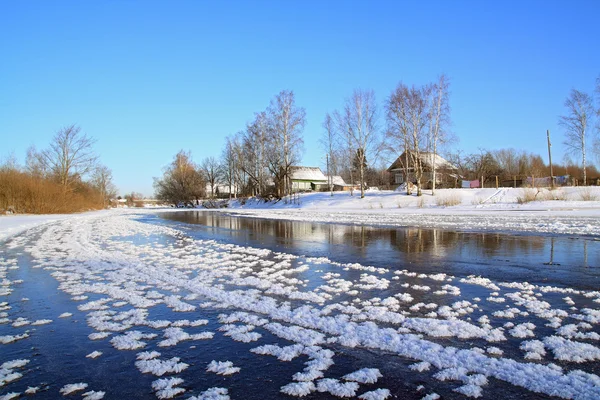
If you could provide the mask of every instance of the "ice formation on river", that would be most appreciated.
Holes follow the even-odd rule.
[[[383,365],[370,365],[362,360],[359,369],[335,376],[331,368],[344,353],[338,349],[358,351],[366,350],[389,357],[396,355],[419,380],[434,382],[437,388],[475,398],[487,393],[489,378],[530,391],[563,398],[600,399],[600,382],[592,363],[600,361],[600,292],[530,284],[526,282],[500,282],[477,276],[458,278],[443,273],[427,274],[405,270],[397,271],[355,263],[342,264],[325,258],[302,257],[263,249],[192,238],[179,228],[143,223],[132,214],[116,214],[104,217],[82,215],[34,230],[37,236],[23,235],[9,239],[0,254],[1,296],[9,299],[16,285],[28,285],[27,281],[10,280],[19,262],[7,255],[9,251],[25,251],[32,257],[35,267],[44,269],[73,300],[73,309],[47,320],[17,314],[9,301],[0,302],[0,326],[6,334],[0,335],[0,347],[37,335],[37,330],[68,322],[67,318],[83,315],[89,328],[90,346],[106,340],[112,353],[138,351],[132,367],[139,374],[174,375],[153,381],[152,388],[158,399],[173,398],[189,390],[192,399],[228,399],[228,388],[197,388],[177,375],[194,365],[192,351],[173,357],[168,351],[194,347],[216,339],[243,343],[249,350],[248,357],[302,366],[277,389],[281,394],[300,397],[320,393],[371,400],[391,397],[385,382],[396,379]],[[201,373],[216,373],[232,379],[246,372],[242,363],[212,360]],[[0,386],[9,386],[22,377],[20,361],[0,367]],[[83,398],[100,399],[112,388],[91,384],[100,390],[85,392]],[[86,383],[65,384],[59,392],[65,395],[88,388]],[[168,309],[173,319],[152,318],[154,308]],[[425,391],[420,395],[433,399],[439,395]],[[218,317],[208,316],[205,311],[218,310]],[[89,359],[102,355],[102,351],[88,353]],[[84,362],[103,363],[105,356]]]

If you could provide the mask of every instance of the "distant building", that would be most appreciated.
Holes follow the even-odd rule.
[[[436,154],[435,157],[432,152],[420,152],[419,159],[423,168],[422,184],[426,187],[431,185],[433,178],[433,166],[435,160],[436,180],[436,186],[450,187],[454,187],[460,177],[458,173],[458,168],[442,157]],[[415,170],[412,159],[407,152],[403,152],[386,171],[393,174],[395,184],[399,185],[407,182],[416,183]]]
[[[294,192],[303,191],[320,190],[322,185],[327,185],[327,178],[320,169],[319,167],[292,166],[290,169],[290,179],[292,186],[292,191]]]

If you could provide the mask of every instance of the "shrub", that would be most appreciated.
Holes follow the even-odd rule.
[[[579,192],[579,197],[581,201],[594,201],[598,200],[598,196],[597,194],[593,192],[591,188],[585,188],[580,191]]]
[[[551,200],[562,201],[567,200],[567,196],[565,192],[562,190],[558,189],[554,189],[554,190],[545,191],[542,196],[542,200],[548,200],[553,201]]]
[[[522,191],[522,195],[517,197],[517,201],[519,204],[523,204],[531,202],[536,200],[537,196],[540,192],[540,189],[524,188]]]
[[[423,208],[425,205],[425,198],[422,196],[421,196],[418,198],[417,205],[419,208]]]
[[[16,170],[1,170],[0,175],[0,211],[11,209],[17,213],[47,214],[79,212],[94,209],[102,209],[104,205],[101,195],[87,183],[79,182],[67,191],[58,183],[50,179],[35,176]]]
[[[449,194],[442,196],[436,196],[436,204],[439,206],[449,207],[450,206],[456,206],[461,204],[462,202],[462,197],[457,193],[451,193],[453,194]]]

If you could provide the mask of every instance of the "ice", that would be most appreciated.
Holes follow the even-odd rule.
[[[304,382],[293,382],[281,387],[281,392],[288,395],[292,396],[301,397],[308,395],[312,392],[316,391],[316,387],[313,382],[309,381]]]
[[[156,380],[152,383],[152,387],[156,394],[157,398],[162,399],[169,399],[174,397],[180,394],[185,392],[185,389],[176,387],[175,386],[179,385],[185,381],[180,378],[164,378]]]
[[[214,360],[209,363],[207,367],[207,371],[215,373],[219,375],[229,375],[234,374],[240,371],[240,367],[233,367],[233,363],[229,361],[225,361],[223,362]]]
[[[391,392],[387,389],[381,388],[372,391],[366,392],[359,396],[358,397],[359,399],[366,400],[385,400],[391,396]]]
[[[462,394],[468,397],[477,398],[481,397],[482,395],[482,389],[481,387],[476,385],[468,384],[469,385],[464,385],[458,388],[454,389],[454,391]]]
[[[85,356],[88,358],[92,358],[93,359],[98,357],[102,355],[103,353],[99,351],[95,351]]]
[[[67,318],[72,316],[74,314],[67,312],[61,314],[60,313],[59,318]]]
[[[141,359],[135,362],[136,367],[143,373],[150,373],[156,376],[161,376],[168,373],[178,373],[188,368],[189,364],[184,363],[180,362],[180,358],[176,357],[166,360],[162,360],[155,358],[145,360]]]
[[[416,363],[409,366],[410,369],[416,371],[421,372],[430,370],[431,364],[427,362],[419,362],[421,363]]]
[[[543,339],[543,344],[553,352],[555,358],[562,361],[566,361],[580,363],[591,361],[600,360],[600,348],[587,343],[577,342],[556,336],[551,336]]]
[[[337,353],[344,353],[347,345],[361,351],[385,352],[410,361],[412,375],[435,368],[437,378],[458,379],[462,395],[476,396],[488,379],[499,380],[501,385],[515,385],[533,392],[565,398],[599,398],[598,376],[560,369],[534,357],[553,357],[563,362],[596,362],[598,347],[577,340],[596,341],[600,313],[593,308],[567,309],[571,301],[577,305],[600,299],[600,295],[522,282],[500,282],[476,276],[461,279],[444,274],[426,274],[409,271],[392,271],[356,264],[336,263],[324,258],[315,261],[285,254],[188,237],[183,229],[143,223],[128,215],[115,214],[107,217],[76,216],[39,233],[26,250],[40,267],[46,269],[72,300],[86,300],[78,305],[94,332],[89,339],[102,339],[112,334],[113,347],[124,350],[162,345],[177,346],[181,341],[212,338],[212,331],[193,335],[181,329],[205,325],[207,320],[193,320],[200,307],[227,310],[218,317],[226,336],[219,335],[218,340],[232,341],[253,333],[256,326],[265,337],[274,338],[274,344],[253,348],[254,354],[271,354],[283,362],[303,356],[304,368],[292,374],[291,392],[313,385],[337,396],[348,395],[353,387],[340,382],[335,367],[328,372],[336,355],[332,351],[312,346],[330,346]],[[180,364],[179,359],[161,360],[159,354],[148,351],[137,354],[139,365],[146,371],[159,370],[165,362]],[[157,306],[171,312],[188,312],[187,318],[149,319]],[[129,236],[160,235],[167,244],[130,242]],[[185,390],[172,384],[156,390],[158,398],[169,398]],[[503,341],[502,346],[483,349],[485,342]],[[188,346],[169,349],[177,355]],[[2,303],[0,313],[9,310],[11,305]],[[431,373],[421,373],[419,379],[431,379]],[[155,336],[147,331],[160,333],[164,337],[150,341]],[[501,317],[514,321],[504,327]],[[525,363],[520,356],[519,344],[526,357]],[[320,271],[306,267],[318,263]],[[497,395],[493,387],[489,396]]]
[[[150,351],[152,352],[145,351],[147,352],[141,352],[137,354],[136,359],[139,360],[150,360],[155,358],[160,357],[161,353],[160,353],[156,351]]]
[[[16,335],[10,335],[0,336],[0,344],[5,344],[12,343],[19,340],[25,339],[29,337],[29,334],[25,333],[24,334]]]
[[[225,388],[214,387],[208,389],[200,394],[199,396],[193,396],[187,399],[189,400],[230,400],[230,396],[228,394],[228,390]]]
[[[156,334],[145,334],[139,331],[129,331],[122,335],[113,337],[110,342],[116,349],[123,350],[134,350],[142,348],[146,346],[145,342],[141,341],[141,339],[151,339],[157,336]]]
[[[53,322],[52,320],[48,319],[40,319],[42,320],[37,320],[30,324],[33,326],[45,325],[50,323]]]
[[[77,383],[73,384],[69,384],[65,385],[60,389],[60,393],[64,395],[64,396],[68,395],[77,391],[80,391],[85,389],[89,386],[88,385],[87,383]]]
[[[348,381],[352,381],[365,384],[377,383],[378,378],[382,377],[382,375],[378,369],[374,368],[363,368],[352,373],[344,375],[343,379]]]
[[[335,379],[330,378],[326,378],[318,381],[317,386],[317,391],[322,392],[327,392],[335,396],[340,397],[354,397],[359,387],[358,383],[354,382],[348,382],[342,383]]]
[[[83,392],[82,396],[84,400],[99,400],[103,399],[106,393],[107,392],[101,391],[89,391],[84,393]]]
[[[265,345],[251,349],[250,351],[257,354],[266,355],[271,355],[277,357],[281,361],[290,361],[302,354],[305,346],[298,344],[282,347],[275,345]]]

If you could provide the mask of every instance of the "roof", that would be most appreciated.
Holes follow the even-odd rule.
[[[295,180],[312,181],[310,182],[317,181],[315,182],[321,181],[326,182],[327,180],[326,176],[322,172],[319,167],[292,166],[290,169],[290,179]]]
[[[457,167],[439,155],[431,152],[420,152],[419,157],[424,166],[432,166],[435,159],[436,170],[444,169],[451,170],[457,170]],[[406,153],[402,153],[387,170],[390,171],[397,169],[402,169],[402,163],[401,159]]]
[[[338,175],[339,176],[331,176],[331,180],[333,185],[342,186],[346,186],[346,184],[342,177]]]

